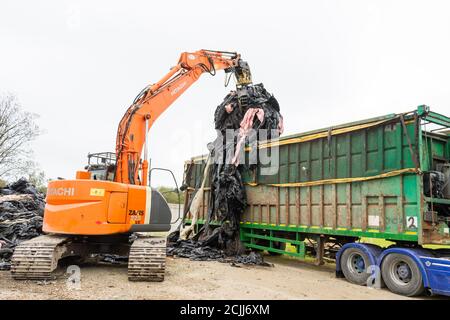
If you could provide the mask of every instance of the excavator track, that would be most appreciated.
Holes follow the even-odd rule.
[[[48,280],[55,279],[56,276],[52,273],[57,267],[58,261],[64,254],[67,249],[65,245],[63,245],[68,239],[69,237],[52,235],[44,235],[22,242],[16,247],[11,260],[11,273],[13,278],[17,280],[24,280],[28,279],[33,280]]]
[[[159,282],[164,280],[166,257],[166,238],[138,235],[138,237],[131,246],[129,254],[128,269],[128,279],[131,281],[146,281]]]

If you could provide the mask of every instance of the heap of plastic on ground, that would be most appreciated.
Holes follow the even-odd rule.
[[[3,188],[0,189],[0,270],[9,270],[10,266],[10,259],[16,245],[23,241],[36,237],[42,234],[42,225],[45,202],[44,195],[36,190],[36,188],[23,178]]]
[[[217,131],[217,139],[208,145],[210,152],[204,174],[209,174],[211,178],[211,185],[207,186],[203,183],[185,210],[185,216],[189,211],[193,218],[193,223],[189,226],[183,226],[168,237],[169,245],[168,254],[198,260],[222,260],[234,256],[237,262],[263,264],[262,257],[253,253],[248,256],[243,255],[243,249],[239,240],[239,221],[247,205],[245,189],[242,179],[243,170],[255,170],[256,164],[242,163],[243,147],[249,143],[253,145],[257,144],[259,140],[271,139],[274,131],[278,136],[283,130],[283,119],[280,113],[279,104],[273,95],[269,94],[262,84],[246,86],[244,100],[239,92],[231,91],[217,108],[214,115],[215,127]],[[197,212],[202,201],[204,187],[212,188],[206,224],[195,235],[193,225],[196,221]],[[231,132],[235,132],[232,140],[224,138]],[[219,226],[211,226],[212,221],[219,222]],[[266,129],[264,135],[260,135],[261,129]]]

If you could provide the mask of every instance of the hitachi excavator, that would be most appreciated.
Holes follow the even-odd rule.
[[[215,75],[217,70],[223,70],[230,75],[234,74],[238,91],[251,83],[251,75],[247,63],[241,59],[239,54],[231,52],[203,50],[190,53],[182,53],[178,63],[157,83],[146,87],[135,99],[121,120],[118,129],[116,140],[116,152],[91,154],[85,171],[77,171],[75,180],[57,180],[49,182],[43,222],[44,235],[21,243],[16,248],[12,257],[11,273],[14,279],[29,279],[42,280],[53,279],[59,260],[66,257],[84,258],[96,254],[111,254],[128,255],[128,279],[135,281],[164,281],[166,250],[166,237],[153,237],[151,232],[165,232],[170,230],[172,216],[168,205],[161,194],[148,186],[149,162],[147,158],[148,131],[158,117],[204,73]]]

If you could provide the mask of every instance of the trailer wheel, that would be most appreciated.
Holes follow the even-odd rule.
[[[417,265],[411,257],[401,254],[391,253],[384,258],[381,269],[383,279],[386,285],[392,292],[407,296],[416,296],[422,294],[424,290],[422,275]]]
[[[361,250],[357,248],[348,248],[342,254],[340,263],[341,265],[341,269],[345,277],[349,282],[360,285],[366,285],[370,274],[366,272],[367,268],[370,264],[369,256]]]

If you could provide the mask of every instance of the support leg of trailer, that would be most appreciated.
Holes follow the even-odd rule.
[[[317,237],[316,254],[315,265],[319,266],[324,264],[324,247],[326,240],[324,235],[321,235]]]

